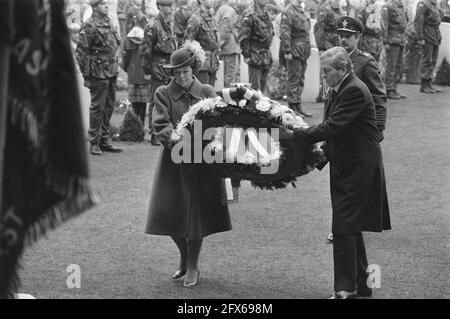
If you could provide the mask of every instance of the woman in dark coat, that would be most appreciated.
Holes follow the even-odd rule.
[[[159,87],[155,93],[155,106],[153,112],[153,124],[156,135],[162,144],[156,170],[151,194],[146,233],[150,234],[171,236],[180,251],[180,259],[179,268],[172,277],[174,280],[185,276],[184,287],[196,285],[199,276],[198,260],[203,238],[210,234],[231,230],[231,223],[228,208],[221,200],[221,180],[213,175],[203,168],[193,170],[174,163],[171,157],[171,143],[170,139],[172,131],[183,115],[190,107],[204,98],[215,97],[215,91],[211,86],[200,83],[193,74],[199,62],[195,54],[188,49],[182,48],[175,51],[171,57],[171,64],[166,66],[173,70],[174,77],[168,85]]]
[[[334,266],[335,278],[335,293],[332,298],[342,299],[371,295],[371,289],[366,285],[368,263],[361,231],[380,232],[391,228],[381,150],[379,144],[374,105],[370,92],[365,84],[357,78],[352,69],[352,64],[347,52],[342,47],[335,47],[324,52],[320,57],[323,77],[330,89],[325,107],[324,123],[304,129],[295,130],[294,137],[301,143],[313,143],[327,141],[327,154],[330,164],[330,184],[333,215],[332,220]]]

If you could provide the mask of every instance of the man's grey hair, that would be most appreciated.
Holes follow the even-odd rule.
[[[320,60],[322,61],[328,59],[332,62],[330,64],[333,68],[338,69],[344,69],[348,72],[350,72],[353,68],[353,66],[349,55],[347,51],[342,47],[334,47],[327,50],[320,55]]]

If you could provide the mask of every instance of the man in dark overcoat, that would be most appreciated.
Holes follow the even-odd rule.
[[[280,138],[292,136],[301,144],[308,144],[326,141],[328,150],[327,154],[330,164],[330,184],[333,215],[332,220],[334,268],[334,290],[333,299],[346,299],[372,295],[371,289],[367,284],[367,271],[368,264],[362,231],[380,232],[390,228],[390,220],[381,150],[380,148],[373,100],[369,88],[354,74],[349,54],[341,47],[334,47],[321,54],[321,67],[324,79],[329,88],[328,98],[325,104],[325,117],[323,123],[304,129],[299,129],[292,132],[281,131]]]

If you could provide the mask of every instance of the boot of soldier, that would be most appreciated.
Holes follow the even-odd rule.
[[[396,88],[395,93],[399,96],[400,96],[401,99],[405,99],[408,97],[404,95],[397,91],[397,90]]]
[[[428,87],[434,91],[435,92],[441,92],[442,90],[436,88],[431,85],[431,79],[429,79],[427,80],[428,86]]]
[[[306,117],[312,117],[314,116],[310,113],[303,111],[301,104],[300,102],[297,107],[298,108],[298,112],[299,112],[301,116]]]
[[[436,92],[432,90],[428,85],[428,81],[426,79],[422,79],[421,82],[420,92],[427,93],[434,93]]]
[[[399,99],[401,98],[400,95],[399,95],[394,91],[396,90],[388,90],[387,93],[387,98],[390,99]]]

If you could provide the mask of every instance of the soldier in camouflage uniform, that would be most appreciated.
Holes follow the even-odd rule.
[[[173,10],[173,0],[157,0],[157,5],[159,12],[157,18],[146,26],[144,30],[144,39],[140,49],[140,54],[146,79],[150,79],[150,86],[149,119],[149,134],[152,136],[150,142],[154,145],[160,145],[153,132],[152,121],[152,113],[154,105],[154,94],[157,88],[170,82],[170,74],[163,66],[169,63],[171,54],[177,49],[176,37],[174,33],[172,24]]]
[[[360,20],[364,27],[364,31],[358,44],[359,49],[366,52],[370,53],[378,62],[382,50],[381,31],[381,17],[377,17],[378,12],[377,11],[376,0],[368,0],[367,4],[363,7],[356,11],[356,18]]]
[[[183,44],[185,29],[186,31],[188,21],[191,15],[191,10],[189,5],[188,4],[187,0],[180,0],[176,2],[177,6],[174,17],[174,29],[177,39],[178,45],[179,47]]]
[[[387,97],[390,99],[395,99],[406,98],[406,96],[399,94],[397,90],[397,83],[402,69],[404,48],[406,44],[406,38],[405,31],[407,24],[407,18],[405,9],[401,0],[388,0],[384,5],[382,11],[382,39],[386,53],[385,82],[387,90]]]
[[[249,80],[252,85],[252,89],[264,92],[266,85],[268,75],[273,62],[270,49],[274,33],[273,25],[266,8],[267,0],[255,0],[254,7],[245,12],[238,34],[238,38],[244,59],[249,68]]]
[[[90,122],[89,133],[91,145],[91,154],[96,155],[101,155],[102,151],[115,152],[121,152],[122,150],[112,145],[110,133],[110,120],[113,113],[115,101],[115,96],[117,85],[119,36],[108,16],[108,5],[106,0],[89,0],[93,10],[92,15],[81,28],[79,40],[76,50],[76,58],[85,81],[85,86],[89,88],[91,93]]]
[[[343,15],[340,6],[340,0],[326,0],[319,8],[318,15],[316,24],[314,26],[314,34],[318,50],[321,52],[325,51],[333,47],[337,46],[339,41],[336,30],[337,30],[337,20]]]
[[[238,35],[237,24],[239,18],[235,10],[228,4],[229,0],[225,0],[216,12],[216,20],[218,24],[220,39],[220,50],[219,57],[222,62],[223,60],[224,70],[224,87],[229,87],[231,83],[236,83],[240,82],[240,56],[241,50],[237,38]]]
[[[185,34],[185,40],[196,41],[199,43],[205,52],[206,56],[206,60],[199,69],[196,75],[198,79],[201,83],[207,84],[214,86],[216,79],[216,73],[219,68],[219,59],[218,55],[219,51],[219,40],[218,29],[213,17],[213,0],[197,0],[199,5],[199,10],[191,15]]]
[[[297,0],[292,0],[290,4],[286,7],[281,16],[280,35],[280,49],[286,63],[286,67],[288,76],[288,99],[289,107],[299,114],[310,118],[312,115],[303,111],[301,104],[301,97],[304,86],[304,77],[307,64],[307,60],[311,53],[311,47],[309,38],[310,26],[310,21],[301,5],[303,1]]]
[[[432,75],[437,62],[437,58],[442,37],[440,31],[439,27],[442,17],[442,11],[437,7],[436,0],[421,0],[417,5],[416,13],[414,23],[415,31],[417,36],[418,44],[422,46],[422,55],[420,63],[421,71],[421,84],[420,91],[426,93],[433,93],[441,91],[431,86]]]
[[[338,45],[339,39],[336,32],[337,28],[337,21],[343,14],[341,9],[339,0],[327,0],[319,6],[317,21],[313,28],[314,35],[319,54],[329,49]],[[323,92],[323,84],[321,79],[320,85],[319,94],[317,101],[321,102],[323,98],[322,94]],[[322,79],[321,73],[319,78]]]

